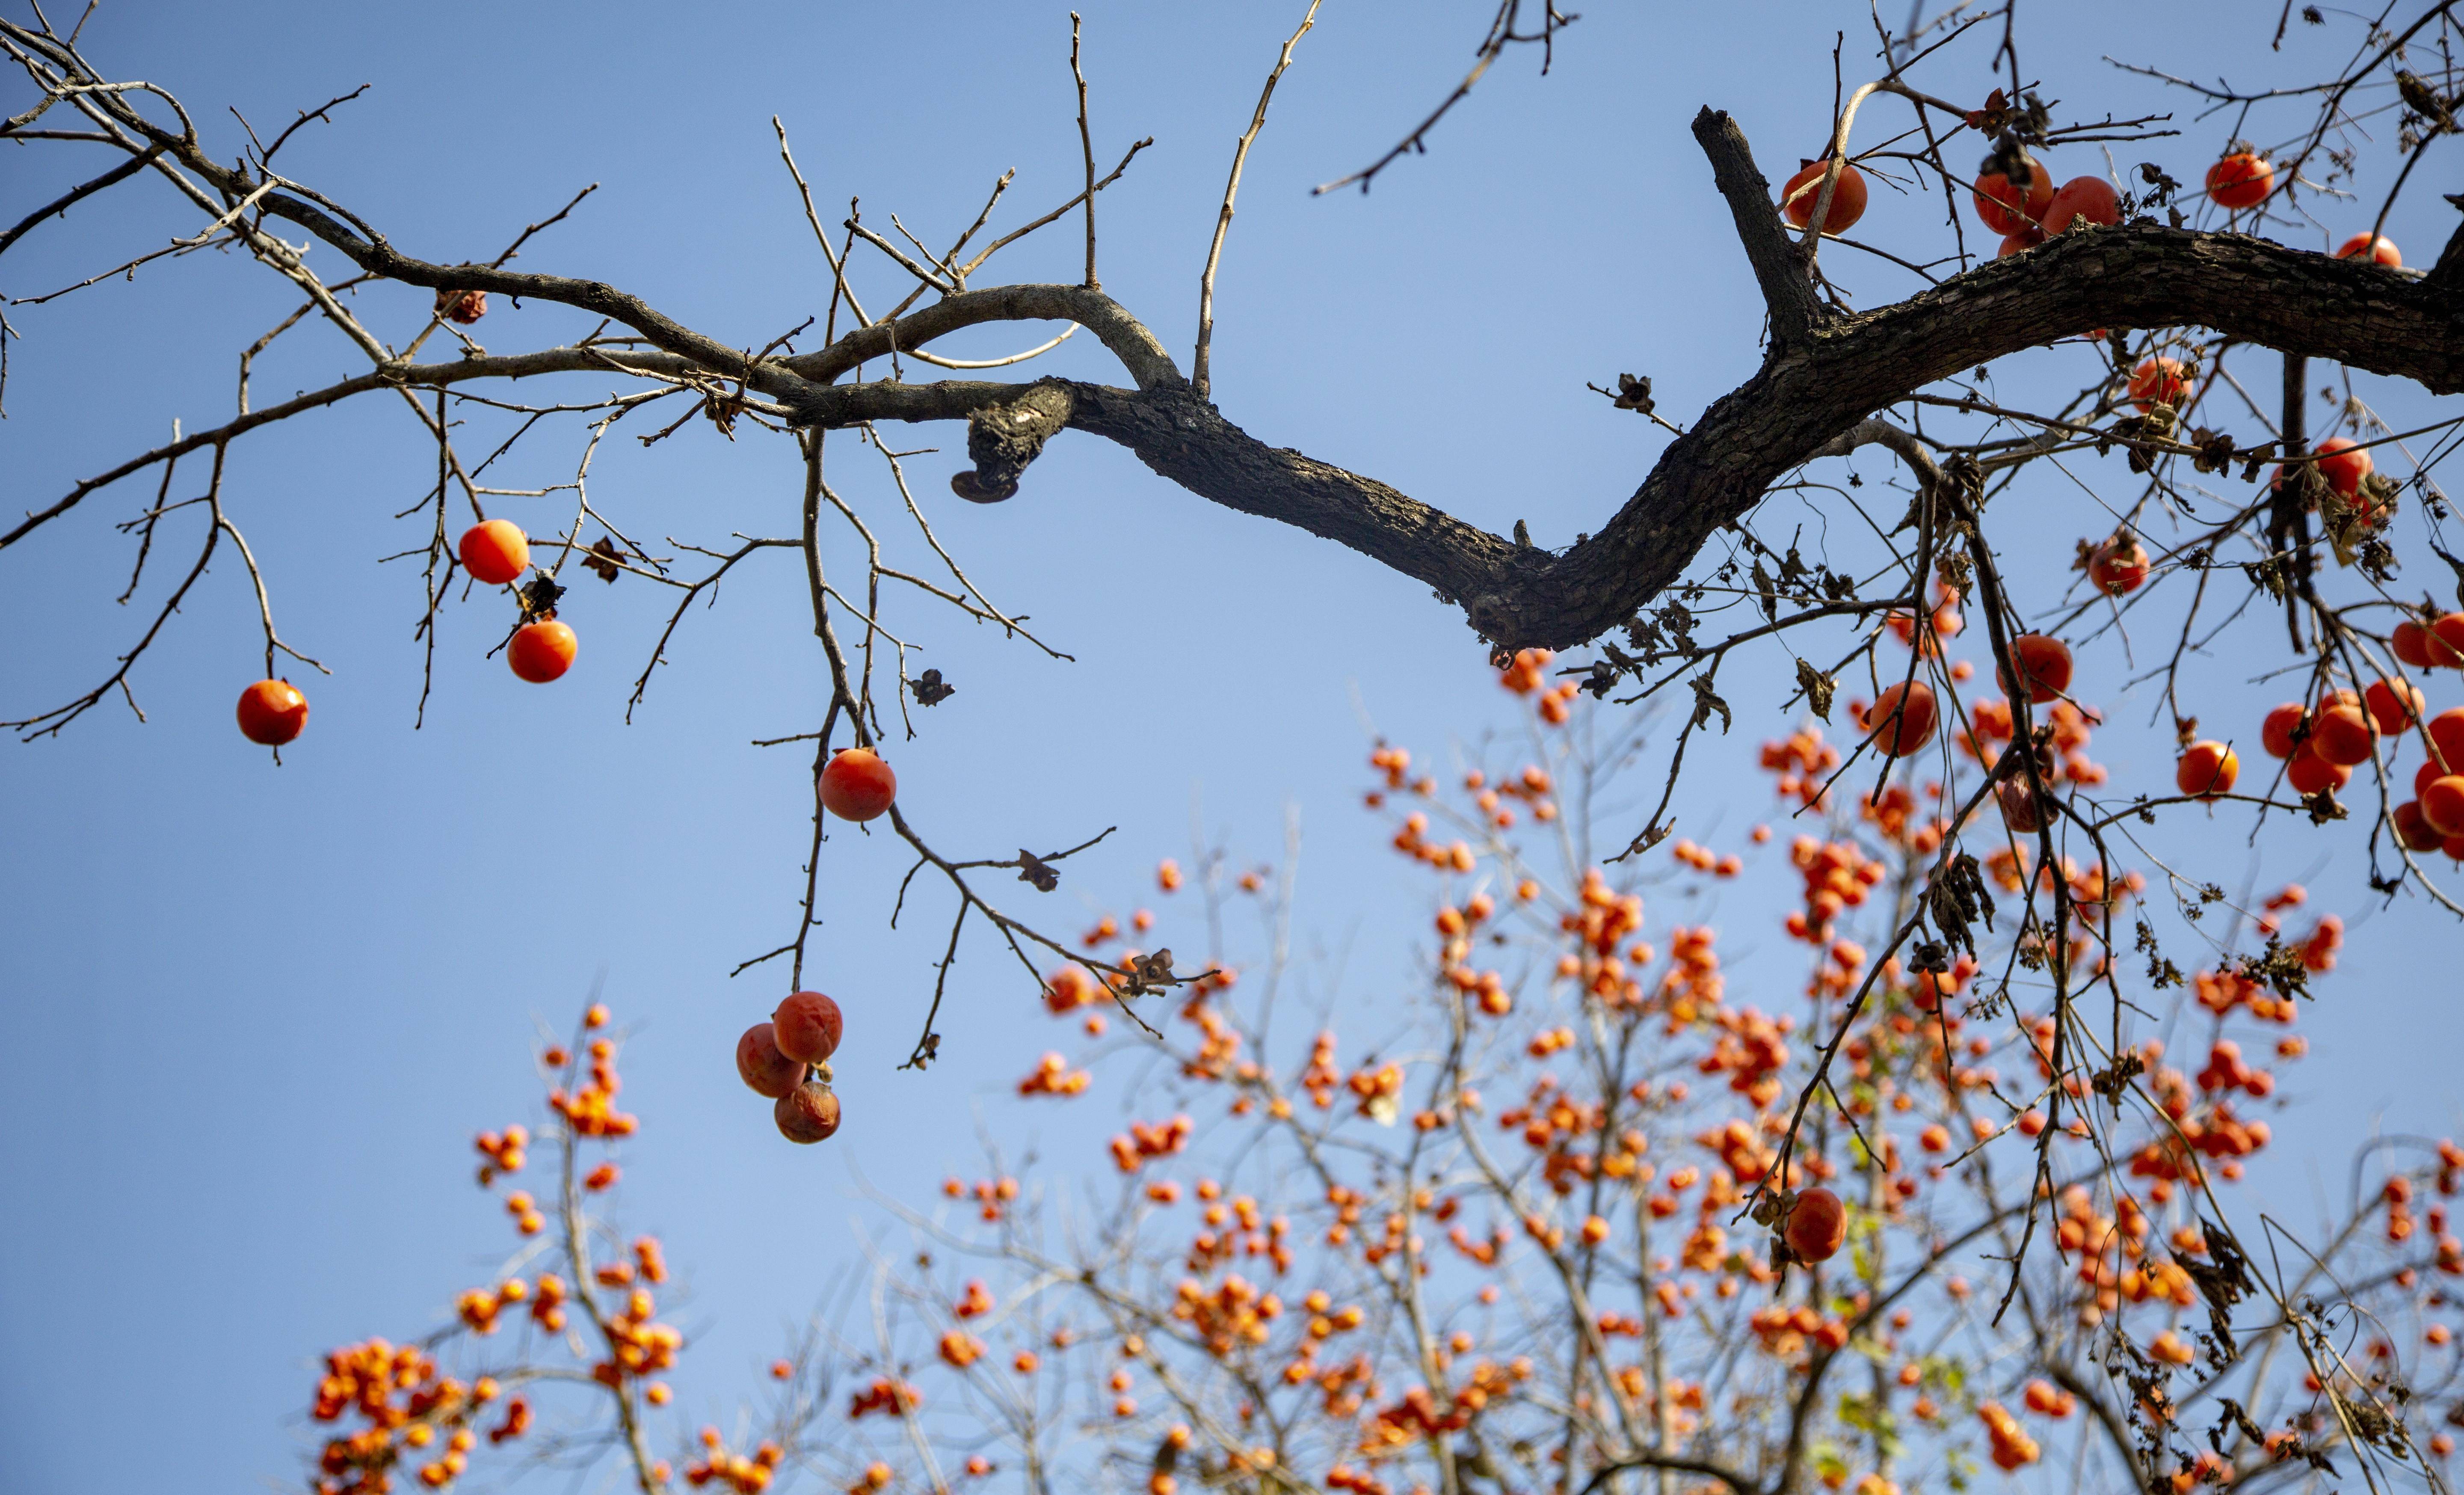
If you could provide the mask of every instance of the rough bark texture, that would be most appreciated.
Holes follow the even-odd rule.
[[[570,304],[626,324],[663,351],[651,354],[578,349],[439,365],[387,364],[371,382],[417,384],[629,364],[709,370],[778,399],[798,425],[967,419],[1040,387],[1016,432],[973,421],[969,447],[987,494],[1013,482],[1061,423],[1123,444],[1164,477],[1214,502],[1306,528],[1422,581],[1460,605],[1484,637],[1508,647],[1577,645],[1619,625],[1678,578],[1708,536],[1753,508],[1771,483],[1880,408],[1958,371],[2097,327],[2208,326],[2248,342],[2412,380],[2441,395],[2464,388],[2464,287],[2453,283],[2464,257],[2453,244],[2427,280],[2238,235],[2189,232],[2146,222],[2069,234],[2029,253],[1993,261],[1898,304],[1853,316],[1821,307],[1734,121],[1706,108],[1694,125],[1771,309],[1773,341],[1763,368],[1700,416],[1597,533],[1562,554],[1516,546],[1374,480],[1254,439],[1196,395],[1151,331],[1099,290],[1026,284],[955,294],[896,322],[865,327],[810,355],[760,359],[671,320],[638,298],[597,281],[424,261],[403,254],[368,226],[278,190],[262,195],[264,211],[308,228],[367,272],[422,287],[486,290]],[[1087,325],[1126,366],[1136,390],[1083,384],[832,382],[867,363],[973,324],[1047,318]],[[236,202],[262,185],[169,132],[140,125],[159,147]],[[98,478],[0,539],[3,545],[107,480]]]

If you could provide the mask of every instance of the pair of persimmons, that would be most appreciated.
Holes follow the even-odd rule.
[[[2042,165],[2023,153],[2016,165],[1989,157],[1972,187],[1972,203],[1982,224],[2003,237],[1996,257],[2021,253],[2069,230],[2077,223],[2118,226],[2121,213],[2120,192],[2102,176],[2079,176],[2057,187]],[[2215,163],[2206,174],[2206,192],[2212,201],[2233,212],[2255,207],[2269,198],[2275,184],[2275,167],[2256,153],[2237,149]],[[1821,231],[1842,234],[1861,217],[1869,198],[1864,177],[1853,165],[1841,165]],[[1813,218],[1830,163],[1827,159],[1808,162],[1783,187],[1783,210],[1793,225],[1803,229]],[[2334,258],[2347,258],[2365,253],[2382,266],[2402,267],[2397,248],[2385,237],[2363,231],[2336,250]]]
[[[285,679],[264,679],[248,686],[239,698],[236,719],[249,741],[276,748],[297,738],[304,728],[309,708],[302,693]],[[524,531],[507,519],[487,519],[472,527],[461,538],[457,551],[463,568],[477,581],[492,585],[509,584],[529,567],[529,547]],[[516,676],[530,683],[548,683],[567,672],[579,650],[575,630],[550,613],[520,626],[507,647],[508,662]]]

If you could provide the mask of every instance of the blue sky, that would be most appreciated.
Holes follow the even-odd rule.
[[[852,1158],[883,1188],[917,1194],[978,1158],[977,1121],[1051,1040],[1025,986],[979,943],[960,962],[942,1066],[901,1074],[947,923],[935,894],[892,934],[886,914],[905,860],[888,838],[840,832],[825,851],[816,978],[848,1011],[837,1150],[789,1150],[728,1070],[729,1044],[781,992],[728,969],[792,933],[808,758],[746,743],[810,728],[825,693],[793,566],[751,564],[685,627],[629,728],[622,706],[670,605],[640,584],[582,583],[580,665],[555,689],[524,687],[482,655],[495,611],[450,612],[427,727],[415,733],[417,577],[376,559],[420,542],[402,521],[434,467],[407,412],[369,399],[235,447],[230,502],[267,570],[285,636],[323,661],[308,734],[277,772],[231,730],[231,698],[259,669],[245,573],[219,563],[134,679],[148,722],[110,705],[54,740],[0,750],[0,1443],[24,1487],[151,1488],[165,1462],[221,1486],[289,1476],[314,1355],[344,1339],[422,1330],[494,1262],[499,1220],[467,1181],[471,1132],[536,1115],[525,1048],[537,1018],[561,1028],[597,980],[635,1035],[626,1068],[650,1130],[627,1154],[627,1213],[696,1270],[690,1396],[721,1403],[854,1260]],[[1307,191],[1373,159],[1452,85],[1489,9],[1484,0],[1331,0],[1284,82],[1250,168],[1217,292],[1216,398],[1255,435],[1379,477],[1477,523],[1563,545],[1614,512],[1665,439],[1582,387],[1641,371],[1680,423],[1752,371],[1761,307],[1686,121],[1703,103],[1732,110],[1774,178],[1813,152],[1828,118],[1832,33],[1846,29],[1851,84],[1873,65],[1861,6],[1597,7],[1566,35],[1551,77],[1519,53],[1367,198]],[[370,93],[286,151],[291,167],[430,259],[484,258],[588,182],[603,187],[519,265],[609,279],[729,342],[757,345],[823,308],[828,283],[770,137],[781,115],[829,222],[849,195],[935,239],[971,219],[994,176],[1016,166],[1006,222],[1067,197],[1079,170],[1062,5],[667,8],[620,4],[343,8],[237,2],[106,6],[84,39],[99,66],[177,91],[231,155],[231,104],[265,127],[366,80]],[[1507,721],[1480,647],[1428,589],[1299,532],[1214,509],[1089,437],[1058,440],[1011,504],[974,510],[942,497],[958,432],[901,431],[941,531],[982,585],[1078,662],[1062,666],[945,617],[904,613],[959,692],[896,757],[908,811],[938,846],[993,857],[1122,827],[1044,903],[1063,929],[1142,899],[1153,861],[1206,837],[1280,863],[1286,813],[1300,824],[1303,947],[1351,948],[1345,992],[1397,990],[1424,893],[1356,807],[1371,726],[1427,754]],[[235,353],[292,306],[261,270],[202,255],[17,312],[0,469],[16,508],[229,408]],[[1231,145],[1301,5],[1146,6],[1084,3],[1097,156],[1157,141],[1101,203],[1104,285],[1187,360],[1200,267]],[[2354,928],[2294,1093],[2306,1146],[2271,1176],[2295,1210],[2370,1129],[2452,1127],[2455,926],[2409,903],[2369,912],[2351,826],[2245,849],[2239,822],[2167,841],[2229,885],[2302,878]],[[16,716],[84,690],[143,625],[117,523],[152,492],[124,486],[0,561],[0,712]],[[796,493],[788,444],[694,428],[649,451],[616,437],[593,471],[594,501],[653,541],[786,532]],[[2106,50],[2280,82],[2341,61],[2267,53],[2274,5],[2237,34],[2213,13],[2077,4],[2023,33],[2027,61],[2070,116],[2170,104],[2099,60]],[[33,234],[0,269],[0,293],[40,295],[196,226],[162,190],[138,183]],[[1730,846],[1769,807],[1747,749],[1782,727],[1776,673],[1720,752],[1702,754],[1679,831]],[[2004,504],[2013,553],[2058,556],[2104,524],[2043,480]],[[2118,698],[2099,753],[2121,780],[2170,778],[2150,700]],[[260,403],[347,372],[349,350],[305,327],[259,366]],[[0,175],[0,219],[12,220],[90,165],[27,150]],[[2215,721],[2248,722],[2281,694],[2231,657],[2201,672]],[[500,306],[473,331],[500,351],[580,330],[556,308]],[[2075,346],[2008,361],[2005,391],[2078,385],[2092,355]],[[1073,278],[1076,231],[1060,227],[1003,258],[1016,279]],[[834,437],[831,473],[859,504],[895,503],[877,457]],[[2453,220],[2430,193],[2398,207],[2387,232],[2427,261]],[[510,465],[516,486],[564,480],[578,449],[568,429]],[[2213,120],[2147,150],[2188,180],[2223,139]],[[1933,243],[1924,209],[1876,191],[1875,237]],[[1084,337],[1049,361],[1053,372],[1116,377]],[[1912,284],[1867,262],[1847,272],[1869,305]],[[945,349],[982,358],[1042,339],[993,328]],[[2038,608],[2068,582],[2053,563],[2018,583]],[[2431,402],[2363,380],[2392,414]],[[100,1455],[136,1426],[143,1458]],[[507,507],[538,532],[556,507]]]

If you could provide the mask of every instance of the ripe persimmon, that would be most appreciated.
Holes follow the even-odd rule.
[[[2427,627],[2424,649],[2429,667],[2464,669],[2464,612],[2452,612],[2443,615]]]
[[[2070,649],[2058,640],[2044,634],[2026,633],[2011,640],[2010,655],[2032,702],[2041,704],[2056,700],[2067,691],[2073,676],[2073,660]],[[2006,673],[1997,669],[1997,681],[2007,695],[2018,693]]]
[[[2177,760],[2176,784],[2180,793],[2205,800],[2211,800],[2230,792],[2237,780],[2238,758],[2227,744],[2210,739],[2193,742]]]
[[[1802,1262],[1812,1264],[1829,1260],[1844,1242],[1846,1231],[1845,1209],[1837,1195],[1825,1188],[1816,1187],[1799,1191],[1789,1210],[1782,1229],[1790,1250]]]
[[[529,547],[523,530],[507,519],[488,519],[464,532],[457,549],[463,568],[480,583],[495,585],[513,582],[529,565]]]
[[[2390,644],[2391,651],[2401,663],[2417,668],[2432,668],[2432,662],[2429,647],[2430,632],[2427,627],[2415,619],[2408,618],[2398,623],[2392,632]]]
[[[296,739],[304,728],[309,710],[303,694],[284,679],[262,679],[246,688],[238,699],[236,713],[239,729],[250,741],[275,748]]]
[[[2313,751],[2311,743],[2305,741],[2288,761],[2287,780],[2297,793],[2306,798],[2326,789],[2343,787],[2350,781],[2351,771],[2348,767],[2329,762]]]
[[[2391,823],[2398,841],[2409,849],[2422,851],[2438,849],[2446,838],[2433,826],[2430,824],[2417,799],[2401,802],[2391,812]]]
[[[2041,218],[2043,230],[2048,238],[2059,235],[2080,223],[2114,227],[2120,223],[2120,195],[2114,187],[2101,176],[2080,176],[2057,187]]]
[[[2271,164],[2254,152],[2240,151],[2226,156],[2210,167],[2205,180],[2207,194],[2221,207],[2235,211],[2255,207],[2265,201],[2272,191],[2275,173]]]
[[[1860,218],[1868,203],[1868,187],[1862,175],[1853,165],[1842,164],[1820,231],[1832,234],[1843,233]],[[1783,187],[1783,211],[1793,225],[1803,229],[1810,222],[1819,199],[1829,161],[1808,161]]]
[[[778,1100],[774,1108],[774,1121],[781,1134],[798,1145],[817,1143],[832,1135],[839,1127],[841,1116],[839,1101],[829,1085],[819,1081],[806,1081]]]
[[[2159,401],[2174,407],[2177,411],[2184,407],[2190,386],[2188,366],[2181,361],[2169,357],[2152,356],[2142,361],[2135,368],[2129,381],[2128,394],[2135,407],[2144,413]]]
[[[2383,236],[2375,236],[2365,231],[2353,235],[2334,252],[2333,257],[2340,259],[2351,258],[2365,253],[2378,264],[2391,268],[2402,268],[2401,256],[2396,244]]]
[[[2272,709],[2262,723],[2262,746],[2270,756],[2279,758],[2291,758],[2300,745],[2297,731],[2305,728],[2308,713],[2300,704],[2288,702]]]
[[[2391,736],[2404,732],[2419,720],[2426,701],[2422,692],[2409,681],[2382,679],[2368,687],[2364,695],[2365,704],[2381,732]]]
[[[569,670],[578,650],[578,638],[566,624],[551,618],[525,625],[517,631],[507,650],[508,664],[518,678],[531,683],[547,683],[559,678]]]
[[[2109,596],[2123,596],[2134,591],[2143,583],[2149,570],[2149,557],[2144,546],[2135,539],[2116,539],[2108,541],[2093,553],[2088,567],[2089,579],[2097,590]]]
[[[1996,252],[1996,258],[2008,257],[2041,244],[2046,236],[2043,231],[2032,225],[2003,237]]]
[[[740,1037],[735,1052],[740,1079],[757,1093],[775,1100],[783,1097],[803,1080],[805,1066],[802,1062],[788,1058],[778,1048],[773,1022],[765,1022],[750,1026]]]
[[[896,794],[896,777],[891,767],[871,749],[857,747],[840,751],[832,757],[819,777],[819,792],[825,809],[841,818],[861,823],[877,818],[890,808]]]
[[[2430,719],[2427,730],[2436,759],[2448,772],[2464,773],[2464,708],[2452,708]]]
[[[2317,465],[2321,474],[2337,492],[2350,497],[2358,493],[2363,479],[2369,474],[2374,465],[2369,451],[2345,437],[2331,437],[2316,445]]]
[[[773,1041],[781,1054],[803,1065],[825,1063],[839,1044],[843,1032],[843,1014],[833,1000],[819,992],[800,991],[781,1001],[772,1016]]]
[[[2323,704],[2314,715],[2308,747],[2325,761],[2348,768],[2370,760],[2378,731],[2370,715],[2357,702],[2338,700]]]
[[[2422,789],[2418,801],[2423,817],[2429,825],[2448,837],[2464,836],[2464,776],[2450,774],[2433,780]]]
[[[1935,695],[1925,681],[1897,682],[1884,689],[1863,718],[1868,735],[1894,757],[1906,757],[1930,740],[1939,717]]]
[[[2046,168],[2030,157],[2020,157],[2027,182],[2024,186],[2014,184],[2005,171],[1989,171],[1979,176],[1973,186],[1973,205],[1981,221],[1994,233],[2008,235],[2039,226],[2055,195],[2055,186]]]

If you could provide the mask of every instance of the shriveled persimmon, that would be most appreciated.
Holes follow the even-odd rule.
[[[740,1037],[735,1053],[740,1079],[757,1093],[775,1100],[783,1097],[803,1080],[805,1065],[783,1054],[776,1042],[774,1024],[766,1021],[749,1027]]]
[[[552,618],[526,624],[517,631],[507,650],[509,666],[517,677],[529,683],[546,683],[558,679],[569,670],[578,652],[578,640],[571,627]]]
[[[800,991],[781,1001],[772,1015],[773,1041],[781,1054],[801,1064],[823,1064],[835,1052],[843,1035],[843,1015],[837,1003],[826,995],[813,991]]]
[[[776,1102],[773,1118],[781,1133],[788,1140],[799,1144],[816,1144],[833,1134],[841,1123],[840,1102],[827,1083],[807,1080]]]
[[[1864,177],[1853,165],[1842,164],[1820,231],[1832,234],[1843,233],[1860,218],[1868,203],[1868,188]],[[1783,210],[1791,223],[1801,229],[1810,224],[1820,197],[1829,161],[1808,161],[1783,187]]]
[[[831,758],[819,777],[819,790],[824,806],[833,815],[854,822],[869,822],[889,810],[896,795],[896,776],[888,763],[870,749],[859,747],[840,751]]]
[[[2206,174],[2205,183],[2207,195],[2219,206],[2236,211],[2253,208],[2265,201],[2273,189],[2275,175],[2273,165],[2257,154],[2245,150],[2229,154],[2211,165]]]
[[[277,747],[295,740],[304,728],[309,707],[302,693],[285,679],[263,679],[245,688],[238,699],[236,713],[238,725],[245,737],[257,744]]]
[[[2011,640],[2010,656],[2032,703],[2046,704],[2062,696],[2072,682],[2074,663],[2070,649],[2060,641],[2045,634],[2026,633]],[[2008,674],[1997,668],[1997,681],[2007,695],[2018,693]]]
[[[2059,235],[2077,225],[2117,226],[2121,220],[2119,192],[2111,184],[2100,176],[2081,176],[2062,185],[2055,192],[2040,221],[2048,238]]]
[[[2042,829],[2049,820],[2049,805],[2044,796],[2021,779],[2013,779],[2000,785],[1996,791],[1997,804],[2007,826],[2014,833],[2031,836]]]
[[[1791,1205],[1782,1230],[1790,1250],[1798,1260],[1812,1264],[1826,1261],[1838,1252],[1846,1238],[1846,1220],[1844,1206],[1837,1195],[1825,1188],[1815,1187],[1800,1191]]]
[[[1863,718],[1868,735],[1894,757],[1905,757],[1915,752],[1931,738],[1939,717],[1935,694],[1925,681],[1897,682],[1885,688]]]
[[[2230,792],[2238,779],[2238,758],[2228,744],[2211,739],[2193,742],[2177,759],[2176,785],[2181,794],[2211,801]]]
[[[457,549],[462,565],[474,579],[489,585],[504,584],[517,579],[529,565],[529,548],[524,531],[507,519],[486,519],[463,533]]]

